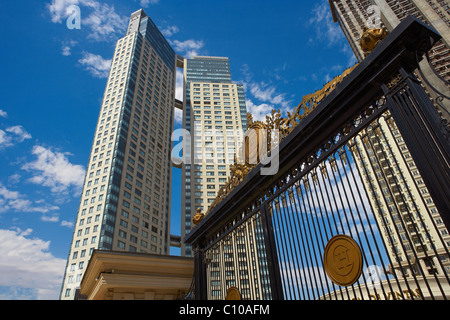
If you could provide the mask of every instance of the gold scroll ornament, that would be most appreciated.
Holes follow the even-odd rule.
[[[362,273],[362,264],[363,264],[361,251],[358,245],[351,237],[344,235],[337,235],[330,239],[324,251],[324,268],[329,278],[336,284],[342,286],[349,286],[355,283]]]

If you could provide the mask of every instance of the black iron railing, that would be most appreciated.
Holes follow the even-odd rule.
[[[449,219],[450,211],[450,182],[448,128],[441,126],[437,112],[413,74],[417,64],[416,56],[421,56],[441,37],[433,30],[412,17],[406,19],[319,104],[279,145],[279,171],[273,175],[260,175],[261,164],[253,169],[243,181],[228,194],[185,239],[195,252],[194,295],[196,299],[225,299],[230,288],[237,288],[242,299],[283,299],[304,300],[327,299],[445,299],[450,297]]]

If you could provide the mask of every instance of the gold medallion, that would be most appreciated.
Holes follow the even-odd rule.
[[[325,270],[329,278],[336,284],[342,286],[348,286],[354,284],[360,276],[362,272],[362,264],[363,264],[361,251],[358,245],[351,237],[344,235],[337,235],[330,239],[325,249],[324,254],[323,262]]]
[[[226,300],[241,300],[241,298],[239,290],[235,287],[230,287],[227,291]]]

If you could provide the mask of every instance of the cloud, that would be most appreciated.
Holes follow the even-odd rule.
[[[56,152],[41,146],[35,146],[31,153],[38,157],[37,159],[22,166],[22,169],[32,172],[34,176],[28,180],[35,184],[50,187],[52,192],[59,193],[67,193],[71,189],[75,189],[77,193],[81,188],[84,180],[85,172],[84,166],[71,164],[67,158],[68,154],[66,153]]]
[[[68,8],[73,5],[79,5],[81,1],[77,0],[52,0],[51,4],[47,4],[47,7],[50,13],[52,22],[57,23],[61,23],[63,19],[68,17],[71,14],[68,12]]]
[[[52,211],[59,210],[59,207],[45,203],[45,201],[41,200],[33,202],[30,200],[26,199],[24,195],[17,191],[13,191],[0,184],[0,213],[6,212],[11,210],[18,212],[34,212],[47,213]]]
[[[328,1],[322,1],[316,5],[312,11],[312,15],[308,23],[315,28],[315,37],[309,39],[310,43],[317,42],[323,43],[327,43],[330,45],[336,44],[338,42],[343,39],[343,34],[338,24],[333,22],[329,5]]]
[[[111,68],[112,59],[104,59],[102,56],[93,54],[88,52],[82,52],[82,58],[78,62],[85,67],[85,69],[91,73],[94,77],[101,78],[107,78],[109,74],[110,66]]]
[[[252,114],[254,122],[255,121],[265,121],[265,117],[270,114],[274,108],[274,107],[275,106],[264,103],[258,105],[253,103],[251,99],[246,99],[246,103],[247,111]]]
[[[0,109],[0,117],[6,118],[7,116],[7,112],[3,110]]]
[[[28,229],[24,231],[19,229],[11,230],[0,229],[0,256],[3,256],[0,260],[0,298],[5,300],[22,299],[32,299],[43,300],[58,299],[65,267],[66,260],[54,257],[49,251],[50,241],[46,241],[36,238],[26,238],[32,233],[32,229]]]
[[[87,28],[89,33],[87,37],[96,41],[108,41],[114,39],[126,29],[128,22],[128,17],[119,15],[115,10],[114,6],[94,0],[52,0],[50,4],[47,4],[47,8],[50,14],[51,21],[55,23],[63,23],[72,13],[70,7],[75,5],[80,7],[81,21],[81,29]]]
[[[140,0],[140,5],[143,7],[148,7],[150,5],[159,3],[159,0]]]
[[[7,132],[14,133],[19,142],[23,142],[24,140],[32,138],[31,137],[31,135],[21,126],[14,126],[6,129]]]
[[[69,221],[63,220],[62,220],[60,224],[62,226],[70,228],[70,229],[73,228],[74,224],[74,223]]]
[[[176,26],[168,26],[161,29],[161,33],[166,37],[171,37],[171,36],[179,31],[179,28]]]
[[[82,1],[85,2],[89,2],[89,6],[94,9],[92,13],[85,18],[82,18],[82,26],[86,25],[92,30],[88,37],[97,41],[111,40],[116,38],[119,34],[123,33],[126,29],[128,24],[128,16],[121,16],[115,12],[114,6],[110,6],[107,4],[102,4],[96,1]]]
[[[71,51],[72,47],[73,47],[79,42],[72,40],[68,40],[70,41],[63,41],[62,44],[62,55],[67,56],[71,55]]]
[[[7,147],[12,146],[17,143],[23,142],[24,140],[32,138],[31,137],[31,136],[23,127],[18,125],[19,126],[15,126],[9,127],[4,130],[0,130],[0,147]]]
[[[182,55],[186,58],[190,58],[201,55],[199,53],[199,51],[204,47],[204,43],[202,40],[198,40],[188,39],[190,40],[181,41],[177,40],[169,41],[172,46],[173,46],[174,50]]]
[[[285,94],[280,94],[276,93],[276,87],[262,82],[260,83],[251,82],[247,84],[247,87],[253,96],[261,101],[271,103],[271,104],[280,106],[284,109],[290,107],[290,102],[285,99]]]
[[[62,49],[62,55],[67,56],[71,55],[71,48],[68,46],[63,46]]]
[[[264,82],[257,82],[253,81],[253,77],[249,69],[248,65],[242,65],[241,72],[244,76],[245,80],[241,81],[244,86],[246,93],[246,103],[248,112],[252,113],[254,120],[265,120],[265,115],[270,114],[273,109],[279,109],[283,112],[292,110],[292,102],[286,99],[286,94],[277,92],[277,87]],[[262,102],[258,104],[253,102],[255,100]],[[250,96],[254,98],[253,100]]]

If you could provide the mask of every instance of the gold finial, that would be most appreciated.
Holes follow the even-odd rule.
[[[388,33],[384,28],[375,28],[371,29],[365,30],[361,37],[360,42],[361,49],[363,50],[366,55],[367,55],[386,37]]]
[[[194,215],[193,220],[194,225],[198,225],[203,219],[205,216],[206,215],[202,213],[200,208],[198,208],[197,211],[198,212]]]

